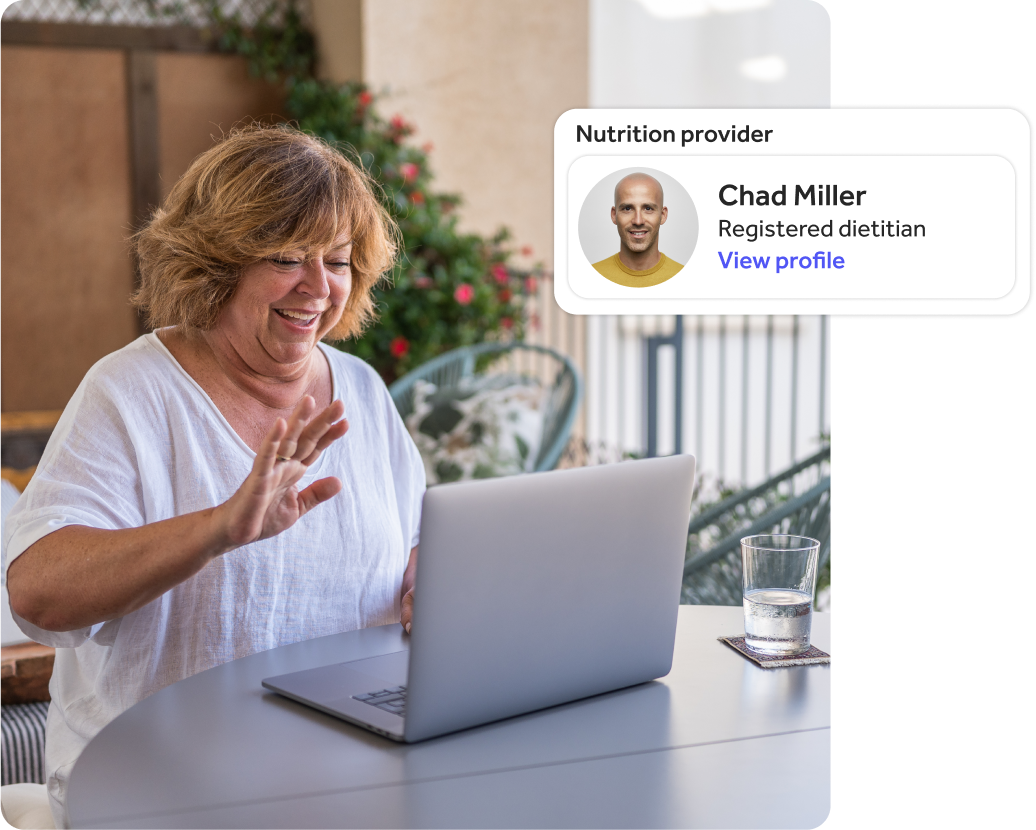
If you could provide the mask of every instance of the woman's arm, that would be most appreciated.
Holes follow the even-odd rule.
[[[417,563],[418,547],[414,546],[411,551],[408,563],[402,578],[401,623],[407,633],[410,633],[412,620],[413,606],[413,596]]]
[[[260,446],[251,473],[230,500],[216,507],[135,528],[112,531],[71,525],[41,538],[12,562],[7,573],[11,607],[20,618],[49,631],[70,631],[119,617],[138,609],[190,577],[215,558],[240,546],[279,534],[320,503],[340,492],[342,484],[336,477],[323,478],[300,492],[294,486],[327,446],[344,435],[349,426],[343,418],[344,406],[339,400],[314,417],[315,401],[306,395],[287,421],[279,418]]]

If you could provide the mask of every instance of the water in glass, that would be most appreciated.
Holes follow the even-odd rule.
[[[759,589],[746,592],[743,600],[745,620],[745,642],[748,647],[761,653],[775,655],[785,655],[796,654],[808,650],[810,643],[812,598],[809,593],[786,589]]]

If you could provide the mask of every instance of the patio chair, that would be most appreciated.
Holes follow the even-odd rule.
[[[510,343],[484,343],[459,348],[439,356],[418,367],[393,383],[388,389],[403,419],[413,412],[414,386],[418,380],[425,380],[441,388],[456,386],[460,381],[499,367],[499,362],[506,358],[514,365],[518,355],[536,356],[530,362],[542,364],[531,375],[550,380],[543,408],[543,425],[539,447],[533,468],[535,472],[552,470],[556,466],[567,443],[582,395],[582,382],[576,367],[568,357],[550,348],[518,342]]]
[[[742,579],[740,539],[749,535],[777,533],[807,536],[820,541],[818,571],[823,570],[830,557],[830,446],[794,465],[757,486],[734,494],[696,516],[689,525],[688,553],[684,568],[684,580],[681,601],[686,604],[742,605]]]
[[[50,809],[47,789],[44,784],[28,783],[18,783],[0,787],[0,809],[8,825],[19,830],[47,830],[56,826]]]

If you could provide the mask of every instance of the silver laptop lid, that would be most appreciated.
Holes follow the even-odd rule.
[[[436,487],[425,493],[410,657],[405,740],[417,740],[650,680],[667,674],[671,667],[695,468],[694,458],[687,455]]]

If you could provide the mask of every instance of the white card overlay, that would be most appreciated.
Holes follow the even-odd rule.
[[[565,113],[555,127],[555,295],[561,307],[573,314],[751,313],[1010,314],[1025,305],[1030,291],[1029,226],[1029,126],[1016,110],[981,110],[578,110]],[[610,213],[615,182],[630,171],[644,171],[664,184],[667,219],[658,229],[659,250],[684,267],[660,284],[632,287],[607,279],[593,265],[620,251],[620,238]]]

